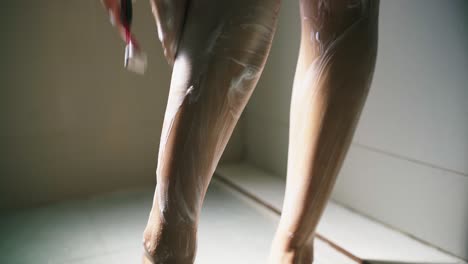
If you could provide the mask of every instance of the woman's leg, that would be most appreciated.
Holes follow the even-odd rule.
[[[313,234],[327,201],[353,136],[354,131],[367,96],[374,69],[377,47],[378,10],[379,4],[378,0],[300,0],[302,34],[300,52],[294,84],[291,105],[290,120],[289,150],[286,192],[280,223],[272,247],[270,263],[311,263],[313,258]]]
[[[230,1],[208,0],[192,0],[189,4],[184,28],[174,65],[169,97],[161,136],[157,174],[157,184],[152,209],[144,235],[144,245],[147,253],[146,257],[155,263],[193,263],[196,251],[196,235],[200,211],[206,190],[219,159],[236,124],[259,78],[264,66],[275,30],[280,0],[242,0]]]

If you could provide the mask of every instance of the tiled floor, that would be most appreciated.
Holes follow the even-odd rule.
[[[60,264],[69,263],[80,264],[139,263],[141,258],[141,234],[144,228],[152,199],[152,189],[114,193],[80,201],[65,202],[47,207],[14,213],[2,216],[0,220],[0,264]],[[224,259],[223,263],[264,263],[276,223],[276,219],[256,208],[227,190],[214,181],[210,187],[204,207],[200,224],[197,263],[219,263],[220,256]]]
[[[64,202],[46,207],[2,215],[0,219],[0,264],[6,264],[115,264],[141,263],[141,236],[152,201],[152,189],[143,189],[102,195],[85,200]],[[253,264],[266,263],[270,243],[279,217],[225,186],[214,179],[209,189],[202,213],[199,230],[199,245],[196,264],[222,263],[227,264]],[[315,249],[319,252],[316,263],[323,264],[328,263],[338,264],[351,262],[338,254],[325,244],[318,242]]]
[[[461,260],[416,239],[364,216],[330,200],[317,228],[316,232],[357,258],[363,260],[367,263],[390,264],[420,263],[449,264],[466,263]],[[234,163],[218,166],[216,174],[222,180],[230,182],[245,192],[251,194],[275,210],[281,211],[285,186],[284,179],[265,172],[247,163]],[[316,263],[348,263],[345,257],[332,250],[327,250],[320,245],[320,240],[316,240],[315,244],[316,250]]]
[[[80,201],[65,202],[47,207],[29,210],[3,216],[0,220],[0,263],[17,264],[42,263],[52,264],[73,263],[87,264],[102,263],[137,263],[128,260],[134,255],[138,256],[141,243],[141,232],[144,227],[147,211],[150,207],[151,195],[151,190],[141,190],[137,191],[115,193]]]
[[[142,248],[141,239],[152,200],[152,188],[117,192],[75,201],[68,201],[41,208],[26,210],[0,215],[0,264],[136,264],[141,263]],[[240,193],[227,186],[215,176],[208,191],[202,212],[199,229],[199,245],[196,264],[257,264],[266,263],[269,248],[278,220],[278,216]],[[443,254],[435,249],[422,244],[330,202],[319,226],[318,232],[362,259],[371,260],[381,259],[390,260],[394,263],[462,263],[451,257]],[[272,207],[281,208],[284,183],[250,167],[225,165],[216,172],[222,176],[227,176],[239,186],[254,193]],[[315,264],[346,264],[356,263],[332,248],[321,240],[315,240]]]

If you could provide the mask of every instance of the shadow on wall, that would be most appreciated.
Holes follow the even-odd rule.
[[[134,31],[148,55],[149,62],[147,74],[140,76],[126,71],[123,67],[124,44],[110,24],[108,16],[99,1],[59,1],[55,0],[39,1],[18,0],[3,2],[0,23],[2,35],[0,50],[5,51],[2,55],[0,101],[0,209],[30,206],[105,191],[141,185],[154,186],[157,151],[162,123],[167,100],[171,71],[165,60],[157,36],[155,22],[148,2],[142,1],[135,4]]]

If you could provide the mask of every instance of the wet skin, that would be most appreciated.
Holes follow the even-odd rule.
[[[144,245],[149,259],[156,263],[193,263],[196,250],[196,234],[201,206],[210,180],[235,126],[260,76],[267,58],[275,30],[279,7],[279,0],[239,0],[235,1],[197,0],[190,2],[187,8],[185,21],[176,53],[170,90],[160,143],[157,173],[157,183],[153,205],[147,227],[144,233]]]
[[[157,172],[157,183],[152,208],[143,237],[144,263],[193,263],[196,255],[197,230],[200,211],[209,182],[237,122],[263,70],[276,28],[280,4],[280,0],[241,0],[231,1],[209,0],[150,0],[167,61],[173,68],[170,90],[160,142]],[[313,259],[313,235],[348,149],[368,93],[373,74],[377,49],[378,0],[300,0],[301,44],[294,82],[290,113],[289,150],[286,193],[280,223],[271,247],[269,263],[311,263]],[[112,9],[114,0],[102,0],[108,8]]]
[[[294,82],[290,113],[287,183],[281,219],[271,248],[270,263],[311,263],[313,259],[313,236],[350,144],[370,87],[377,53],[378,15],[379,2],[375,0],[332,0],[328,1],[318,0],[301,0],[300,4],[301,18],[301,44]]]

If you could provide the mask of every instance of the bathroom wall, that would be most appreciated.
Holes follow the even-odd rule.
[[[56,0],[38,1],[19,0],[2,3],[0,54],[0,83],[0,209],[32,206],[54,201],[123,188],[131,188],[143,185],[154,185],[158,144],[167,97],[171,72],[163,57],[148,1],[137,1],[135,5],[134,29],[149,57],[149,67],[146,75],[140,77],[123,69],[123,44],[110,24],[106,13],[98,0]],[[237,159],[240,155],[240,134],[236,133],[223,159]]]
[[[333,192],[333,199],[371,217],[458,256],[468,259],[468,36],[468,3],[463,0],[440,1],[434,0],[419,0],[409,1],[399,0],[395,1],[381,1],[379,48],[374,81],[350,150]],[[244,127],[248,160],[267,171],[285,178],[287,149],[289,102],[299,39],[298,1],[283,1],[279,27],[268,63],[262,78],[247,109],[246,120]]]

